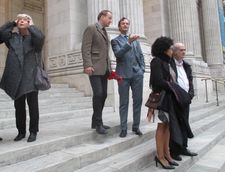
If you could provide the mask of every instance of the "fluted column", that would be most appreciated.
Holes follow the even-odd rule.
[[[112,11],[113,20],[111,26],[109,27],[117,28],[117,24],[120,17],[119,0],[89,0],[87,1],[88,3],[88,24],[93,24],[97,22],[97,17],[100,11],[104,10],[108,10]]]
[[[202,4],[203,22],[204,36],[205,42],[205,46],[207,63],[210,65],[221,64],[219,65],[223,64],[223,59],[222,48],[221,37],[219,21],[218,9],[218,5],[216,0],[201,0]]]
[[[126,17],[131,20],[130,32],[133,33],[137,34],[144,35],[144,24],[143,7],[143,0],[120,0],[120,5],[121,17]]]
[[[193,37],[193,42],[194,48],[193,46],[194,55],[196,59],[202,60],[202,53],[201,46],[200,29],[199,17],[198,8],[198,1],[200,0],[190,0],[191,4],[191,15],[192,21],[191,19],[192,23],[192,32],[194,36]]]
[[[176,42],[183,42],[185,45],[187,50],[186,52],[187,56],[192,56],[194,55],[193,34],[192,24],[191,5],[191,1],[189,0],[170,0],[169,6],[169,10],[170,28],[170,35],[175,41]]]

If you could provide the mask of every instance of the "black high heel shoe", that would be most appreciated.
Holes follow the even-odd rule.
[[[175,166],[179,166],[179,164],[174,161],[169,161],[168,158],[165,157],[165,158],[168,162],[169,164]]]
[[[165,165],[155,156],[156,167],[158,167],[158,163],[163,167],[161,168],[168,169],[175,169],[175,167],[171,165]]]

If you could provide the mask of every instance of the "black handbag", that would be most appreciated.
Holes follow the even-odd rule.
[[[37,64],[36,68],[36,72],[34,84],[36,88],[36,89],[44,91],[45,90],[47,90],[51,88],[51,86],[48,76],[47,72],[44,69],[43,61],[42,63],[41,60],[38,59],[37,54],[35,54],[36,64]]]

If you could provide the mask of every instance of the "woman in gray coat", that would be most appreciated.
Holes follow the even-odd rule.
[[[26,99],[29,107],[30,123],[29,129],[30,135],[27,141],[30,142],[35,141],[37,136],[39,119],[38,96],[38,90],[39,89],[35,88],[34,81],[36,72],[37,60],[35,59],[41,60],[41,53],[44,41],[44,36],[42,32],[35,26],[33,24],[32,18],[26,14],[18,14],[16,21],[8,22],[0,27],[0,42],[4,42],[8,49],[8,54],[7,56],[5,69],[0,83],[0,87],[14,100],[15,111],[16,117],[16,126],[18,130],[18,134],[13,141],[18,141],[25,138],[26,132],[26,109],[25,101]],[[13,32],[15,26],[16,28],[17,26],[18,32]]]

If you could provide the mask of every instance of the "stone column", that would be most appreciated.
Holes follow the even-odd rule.
[[[206,57],[208,65],[210,66],[217,65],[222,65],[223,63],[222,45],[221,41],[221,37],[219,21],[218,9],[218,5],[216,0],[201,0],[202,4],[203,22],[204,35],[205,43]]]
[[[191,4],[191,10],[192,32],[194,36],[193,37],[193,43],[194,47],[193,48],[195,59],[202,60],[203,60],[202,57],[201,43],[200,32],[199,14],[198,11],[198,1],[200,0],[190,0]]]
[[[122,16],[126,17],[131,20],[130,32],[132,33],[139,34],[143,36],[144,36],[144,24],[143,7],[143,0],[120,0],[120,4],[121,18]]]
[[[117,24],[119,19],[120,19],[120,13],[119,0],[89,0],[87,1],[88,11],[88,24],[93,24],[97,22],[97,17],[100,11],[105,10],[103,9],[112,11],[113,19],[112,26],[111,24],[110,28],[117,28]]]
[[[8,15],[9,5],[9,1],[7,0],[1,0],[0,3],[0,25],[3,25],[8,19],[9,13]],[[0,47],[0,79],[1,77],[5,66],[6,54],[7,49],[5,48],[3,44],[1,44]]]
[[[87,5],[85,1],[81,0],[75,0],[77,1],[71,0],[56,0],[58,1],[52,0],[47,0],[49,1],[45,1],[45,9],[46,13],[45,14],[46,24],[46,43],[48,51],[47,57],[48,56],[52,56],[56,55],[63,54],[66,52],[75,50],[80,48],[80,44],[82,39],[82,35],[84,30],[87,25],[87,15],[86,13],[87,9]]]
[[[191,12],[191,1],[189,0],[170,0],[169,6],[169,10],[170,28],[170,35],[177,43],[177,41],[182,42],[185,44],[187,50],[186,52],[187,56],[193,56],[194,54],[193,36],[192,21],[193,20]]]

